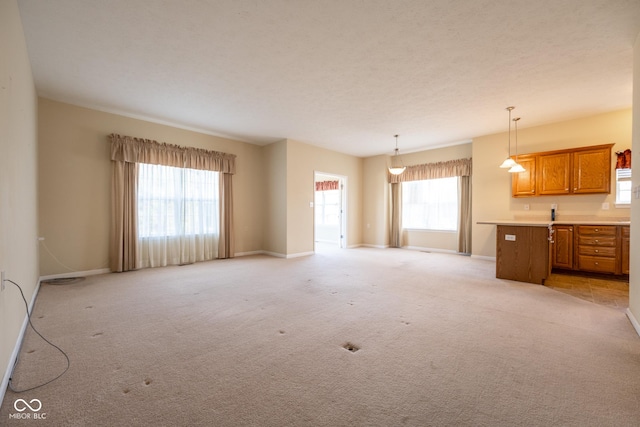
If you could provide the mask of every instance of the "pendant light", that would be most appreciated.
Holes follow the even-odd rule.
[[[516,107],[512,106],[510,106],[505,109],[509,112],[508,133],[508,156],[500,166],[500,168],[512,168],[517,163],[511,158],[510,153],[511,153],[510,146],[511,124],[511,114],[512,110]]]
[[[395,135],[396,142],[396,146],[394,152],[395,153],[392,158],[391,165],[388,169],[391,174],[395,175],[399,175],[403,173],[406,168],[403,164],[401,159],[399,158],[398,139],[398,135]]]
[[[514,166],[511,167],[508,172],[513,173],[525,172],[525,171],[524,167],[517,162],[518,157],[517,138],[517,124],[520,119],[520,117],[518,117],[513,119],[515,128],[515,139],[516,153],[516,157]]]

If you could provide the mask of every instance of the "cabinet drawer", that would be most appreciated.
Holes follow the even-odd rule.
[[[616,236],[616,226],[591,226],[579,225],[579,231],[580,235],[605,235]]]
[[[605,257],[611,257],[615,258],[616,254],[616,248],[611,246],[591,246],[579,245],[579,255],[587,255]]]
[[[611,258],[597,257],[585,255],[578,255],[578,267],[580,270],[584,270],[596,272],[609,273],[615,273],[616,269],[616,258]]]
[[[594,236],[586,236],[580,235],[578,240],[578,244],[582,246],[583,245],[600,246],[607,246],[616,247],[616,238],[614,237],[602,236],[604,237]]]

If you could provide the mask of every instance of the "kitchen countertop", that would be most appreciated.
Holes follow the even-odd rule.
[[[558,220],[554,221],[548,220],[535,220],[537,219],[526,220],[520,219],[522,220],[497,220],[477,221],[477,224],[499,225],[514,226],[548,227],[554,225],[630,225],[630,221],[628,220],[605,219],[583,220]]]

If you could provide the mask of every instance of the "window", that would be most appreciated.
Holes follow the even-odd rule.
[[[315,220],[317,225],[332,225],[336,226],[339,225],[340,213],[340,190],[325,190],[323,191],[316,191]]]
[[[218,172],[179,168],[159,165],[139,164],[138,181],[138,238],[172,237],[202,235],[219,235],[219,199]]]
[[[457,231],[458,225],[458,177],[402,182],[402,227],[409,229],[418,229],[452,231]]]
[[[631,169],[625,168],[621,169],[616,169],[616,205],[628,206],[631,202],[632,185],[631,176]]]

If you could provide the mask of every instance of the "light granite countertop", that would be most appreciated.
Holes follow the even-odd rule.
[[[539,220],[533,219],[529,220],[523,219],[511,219],[509,220],[495,220],[477,221],[477,224],[497,225],[518,226],[524,226],[547,227],[558,224],[559,225],[622,225],[620,226],[630,225],[630,220],[606,219],[594,219],[588,220],[584,219],[578,220],[558,220],[554,221],[548,220]]]

